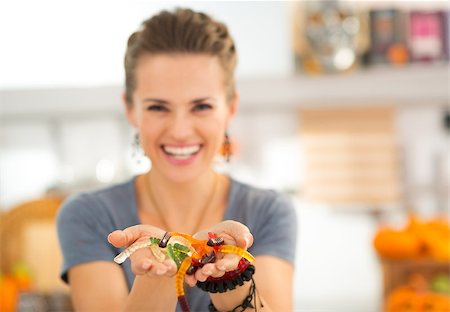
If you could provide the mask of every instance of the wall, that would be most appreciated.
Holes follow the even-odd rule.
[[[126,38],[144,17],[167,6],[167,2],[119,1],[101,2],[11,1],[0,3],[0,38],[9,44],[2,49],[0,81],[0,210],[6,210],[24,200],[39,196],[48,189],[57,185],[72,191],[119,181],[145,169],[131,158],[132,131],[124,119],[120,100],[123,48]],[[372,90],[370,84],[357,85],[360,75],[343,84],[344,77],[286,80],[293,72],[293,58],[290,52],[288,2],[178,2],[169,5],[184,5],[204,9],[228,23],[236,39],[240,56],[238,75],[241,81],[252,80],[253,92],[244,92],[239,113],[230,130],[237,141],[239,149],[229,169],[234,176],[257,185],[289,192],[300,190],[303,180],[301,143],[298,138],[298,99],[321,100],[315,94],[347,104],[348,97],[336,98],[336,95],[373,94],[367,101],[377,99],[376,104],[397,104],[399,111],[397,118],[399,147],[405,160],[405,176],[410,203],[425,214],[435,210],[440,204],[435,197],[436,171],[442,179],[449,175],[436,168],[436,159],[448,152],[449,135],[441,126],[443,106],[448,106],[448,94],[440,85],[448,85],[448,73],[427,85],[434,74],[420,68],[411,76],[420,83],[411,85],[399,83],[378,99],[383,81],[396,75],[396,71],[386,71],[377,77],[376,87]],[[303,311],[376,311],[381,291],[381,283],[377,259],[371,248],[371,238],[376,225],[371,215],[340,213],[324,205],[310,205],[294,194],[300,224],[296,280],[296,307]],[[410,98],[420,98],[409,106]],[[420,84],[425,84],[425,91],[421,91]],[[330,81],[322,85],[322,79]]]
[[[3,1],[0,5],[0,36],[7,45],[2,46],[0,89],[13,88],[79,86],[122,85],[123,75],[122,64],[126,41],[129,35],[138,28],[142,21],[158,11],[179,6],[190,7],[205,11],[228,24],[237,44],[239,55],[238,77],[274,76],[289,74],[293,69],[293,58],[290,53],[290,26],[287,18],[289,2],[250,2],[167,1],[38,1],[18,1]],[[270,48],[270,55],[266,53]]]

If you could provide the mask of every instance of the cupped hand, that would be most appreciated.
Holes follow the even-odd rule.
[[[131,268],[134,274],[139,275],[147,275],[151,277],[164,276],[172,276],[177,272],[177,267],[174,261],[170,259],[167,259],[160,263],[154,256],[149,248],[142,248],[137,250],[130,256]],[[122,230],[118,230],[111,232],[108,236],[108,241],[114,246],[118,248],[125,248],[135,243],[147,241],[151,237],[162,238],[165,233],[165,231],[159,228],[149,225],[135,225]]]
[[[246,250],[253,244],[253,236],[247,226],[236,221],[227,220],[219,223],[207,229],[194,234],[195,238],[204,240],[208,240],[208,232],[212,232],[225,239],[225,245],[233,245]],[[241,256],[229,253],[224,254],[219,254],[215,262],[206,264],[200,269],[198,269],[194,275],[186,275],[185,279],[188,285],[195,286],[196,282],[199,281],[204,282],[209,276],[216,277],[224,276],[225,272],[235,270],[238,266]]]

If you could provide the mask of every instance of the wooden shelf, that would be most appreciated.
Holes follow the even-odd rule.
[[[449,105],[449,74],[450,68],[448,63],[427,65],[423,64],[411,65],[399,68],[389,67],[380,67],[364,69],[346,74],[315,76],[296,76],[288,78],[253,79],[239,82],[238,88],[241,92],[241,103],[243,108],[263,108],[267,107],[282,108],[302,107],[324,105],[340,105],[344,104],[365,105],[383,104],[400,105],[434,104],[441,105]]]
[[[449,62],[438,64],[416,64],[397,68],[390,66],[361,69],[352,73],[316,76],[297,75],[289,77],[251,78],[240,78],[237,83],[241,96],[240,111],[265,110],[296,109],[300,107],[327,105],[433,105],[449,105]],[[100,87],[80,88],[28,89],[0,90],[0,118],[2,122],[17,119],[42,117],[47,118],[59,118],[100,114],[123,116],[123,107],[121,101],[122,86],[98,86]]]

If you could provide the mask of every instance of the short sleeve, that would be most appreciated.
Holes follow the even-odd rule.
[[[63,263],[61,273],[61,278],[68,284],[68,270],[74,266],[80,264],[93,261],[112,261],[115,254],[114,247],[107,242],[107,229],[100,219],[102,218],[98,203],[86,194],[81,194],[70,198],[62,205],[57,217],[57,228],[59,241],[63,256]]]
[[[273,200],[265,207],[260,212],[256,217],[256,221],[254,224],[254,245],[250,248],[250,252],[255,256],[262,255],[271,255],[285,260],[294,265],[295,261],[297,237],[297,215],[293,205],[289,199],[284,196],[277,194]]]

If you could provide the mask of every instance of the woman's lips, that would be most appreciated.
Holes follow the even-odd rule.
[[[162,150],[165,157],[171,164],[178,165],[188,165],[192,163],[197,157],[202,147],[200,144],[195,144],[193,145],[162,145]]]

